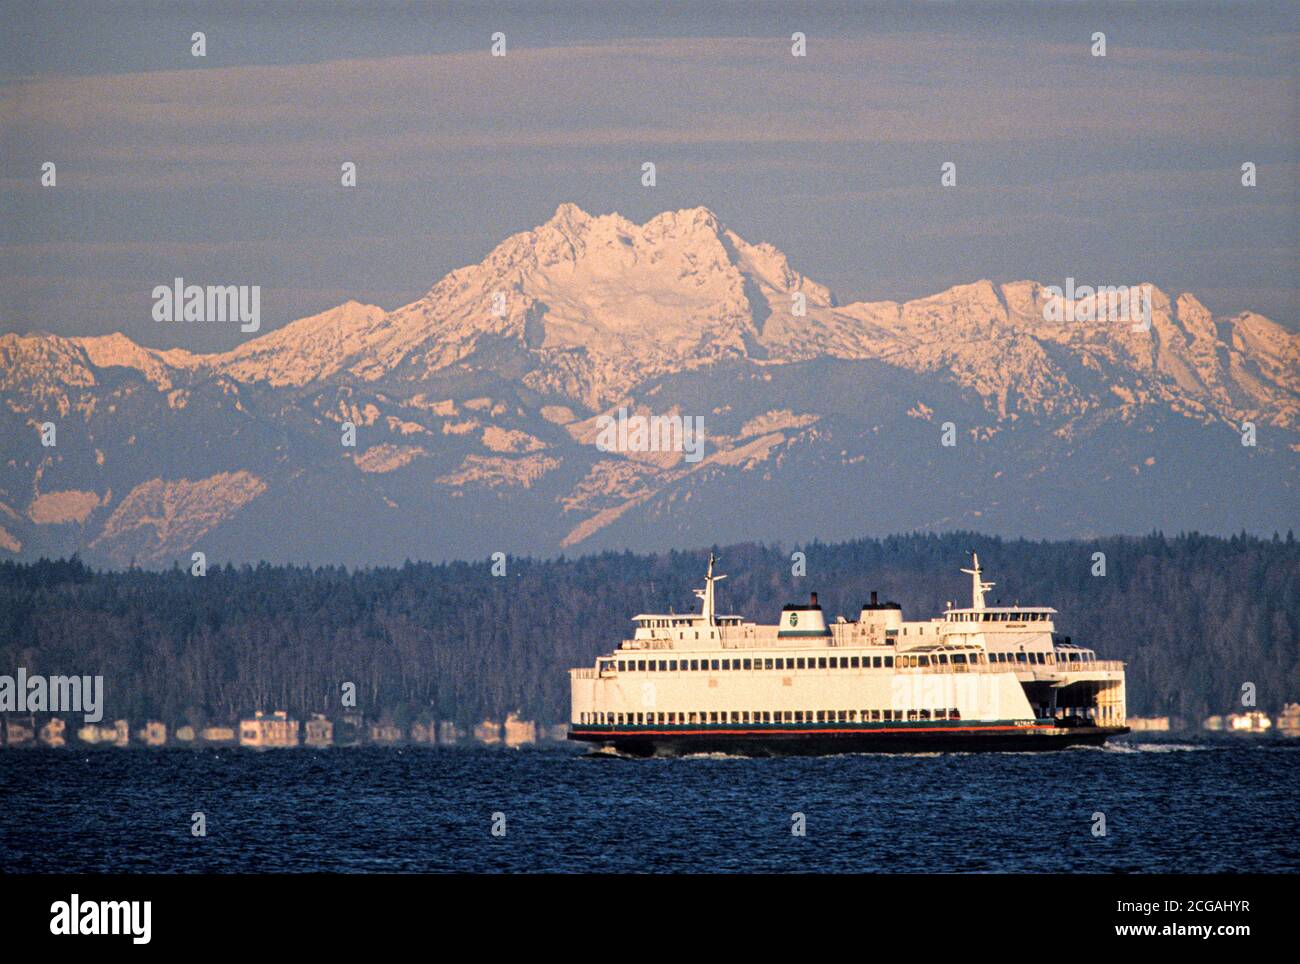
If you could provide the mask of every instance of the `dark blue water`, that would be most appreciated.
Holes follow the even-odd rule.
[[[236,750],[13,750],[0,752],[0,872],[592,871],[1031,872],[1294,872],[1300,869],[1300,749],[1295,742],[1160,742],[1129,739],[1108,747],[1035,755],[858,755],[805,759],[696,758],[642,761],[587,755],[581,749],[364,749],[263,752]],[[191,813],[206,814],[207,837],[191,836]],[[505,836],[492,836],[493,812],[505,814]],[[806,836],[791,834],[795,812],[805,815]],[[1106,836],[1094,836],[1094,812],[1105,814]]]

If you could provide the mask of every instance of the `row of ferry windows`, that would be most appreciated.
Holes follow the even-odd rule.
[[[956,613],[951,615],[951,621],[994,621],[1017,622],[1046,621],[1050,619],[1051,614],[1036,612],[974,612],[970,613]]]
[[[716,711],[615,713],[611,712],[585,712],[580,714],[580,723],[598,725],[658,725],[781,723],[837,723],[925,721],[932,720],[960,720],[961,716],[957,708],[912,710],[872,709],[852,710]]]
[[[997,663],[1017,663],[1031,665],[1045,665],[1060,662],[1089,662],[1095,657],[1090,653],[1063,653],[1058,656],[1048,652],[1023,652],[959,653],[922,654],[893,656],[768,658],[758,659],[620,660],[616,662],[618,672],[648,672],[769,670],[894,668],[896,662],[898,668]],[[616,661],[607,661],[602,668],[612,668]]]
[[[752,659],[636,660],[618,660],[616,664],[618,672],[647,672],[769,670],[840,669],[894,668],[895,656],[827,657],[772,658]],[[983,663],[987,661],[982,653],[970,653],[897,656],[898,667]],[[607,661],[603,668],[612,668],[616,661]]]
[[[893,668],[894,656],[856,657],[761,658],[757,659],[629,660],[617,660],[618,672],[728,671],[741,670],[846,669],[851,668]],[[614,661],[610,661],[605,665],[610,668]]]

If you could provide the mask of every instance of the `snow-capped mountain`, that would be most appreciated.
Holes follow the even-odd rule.
[[[212,355],[148,349],[119,334],[91,339],[12,334],[0,338],[6,445],[0,490],[0,557],[69,553],[107,564],[167,565],[201,549],[211,561],[285,560],[358,563],[634,547],[652,549],[751,539],[788,543],[937,526],[1056,538],[1119,531],[1285,529],[1297,517],[1296,454],[1300,449],[1300,338],[1256,313],[1215,318],[1194,296],[1152,290],[1149,332],[1123,321],[1057,320],[1041,283],[976,281],[917,301],[837,304],[829,290],[804,276],[772,245],[747,243],[704,208],[662,213],[642,225],[564,204],[546,224],[506,239],[480,263],[451,272],[418,300],[394,311],[351,301]],[[599,416],[618,411],[701,417],[707,442],[699,462],[676,452],[604,451],[597,444]],[[346,422],[356,425],[356,446],[341,444]],[[46,422],[56,428],[56,445],[41,444]]]

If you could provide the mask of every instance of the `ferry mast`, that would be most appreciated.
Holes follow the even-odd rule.
[[[726,575],[714,576],[713,571],[716,556],[710,551],[706,576],[706,584],[704,588],[694,590],[695,595],[702,601],[702,615],[706,625],[712,627],[716,625],[715,614],[716,595],[714,587],[715,583],[726,578]]]
[[[994,587],[995,583],[981,581],[982,570],[980,566],[977,553],[972,552],[973,564],[974,569],[962,569],[961,571],[972,576],[972,608],[977,611],[986,609],[984,593]]]

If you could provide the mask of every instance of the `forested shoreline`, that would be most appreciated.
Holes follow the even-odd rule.
[[[0,564],[0,673],[104,675],[105,718],[160,719],[172,724],[232,721],[257,709],[287,709],[300,719],[313,712],[339,714],[342,683],[355,682],[359,710],[369,717],[397,722],[500,719],[513,710],[543,723],[567,720],[567,667],[587,664],[622,638],[636,612],[693,611],[708,550],[657,555],[610,553],[574,559],[508,559],[502,576],[487,561],[355,570],[264,565],[212,567],[201,578],[186,571],[93,571],[76,559]],[[902,604],[907,619],[937,616],[949,601],[968,605],[970,579],[959,572],[975,549],[994,587],[989,600],[1057,607],[1059,632],[1127,664],[1130,715],[1168,714],[1190,719],[1240,709],[1243,683],[1255,683],[1259,708],[1272,713],[1300,696],[1300,549],[1291,533],[1271,538],[1148,535],[1073,542],[1030,542],[951,532],[792,547],[749,544],[719,548],[719,610],[773,623],[782,605],[816,591],[828,615],[853,619],[872,590]],[[804,553],[806,573],[798,576],[794,552]],[[1105,575],[1095,575],[1097,552],[1105,555]]]

